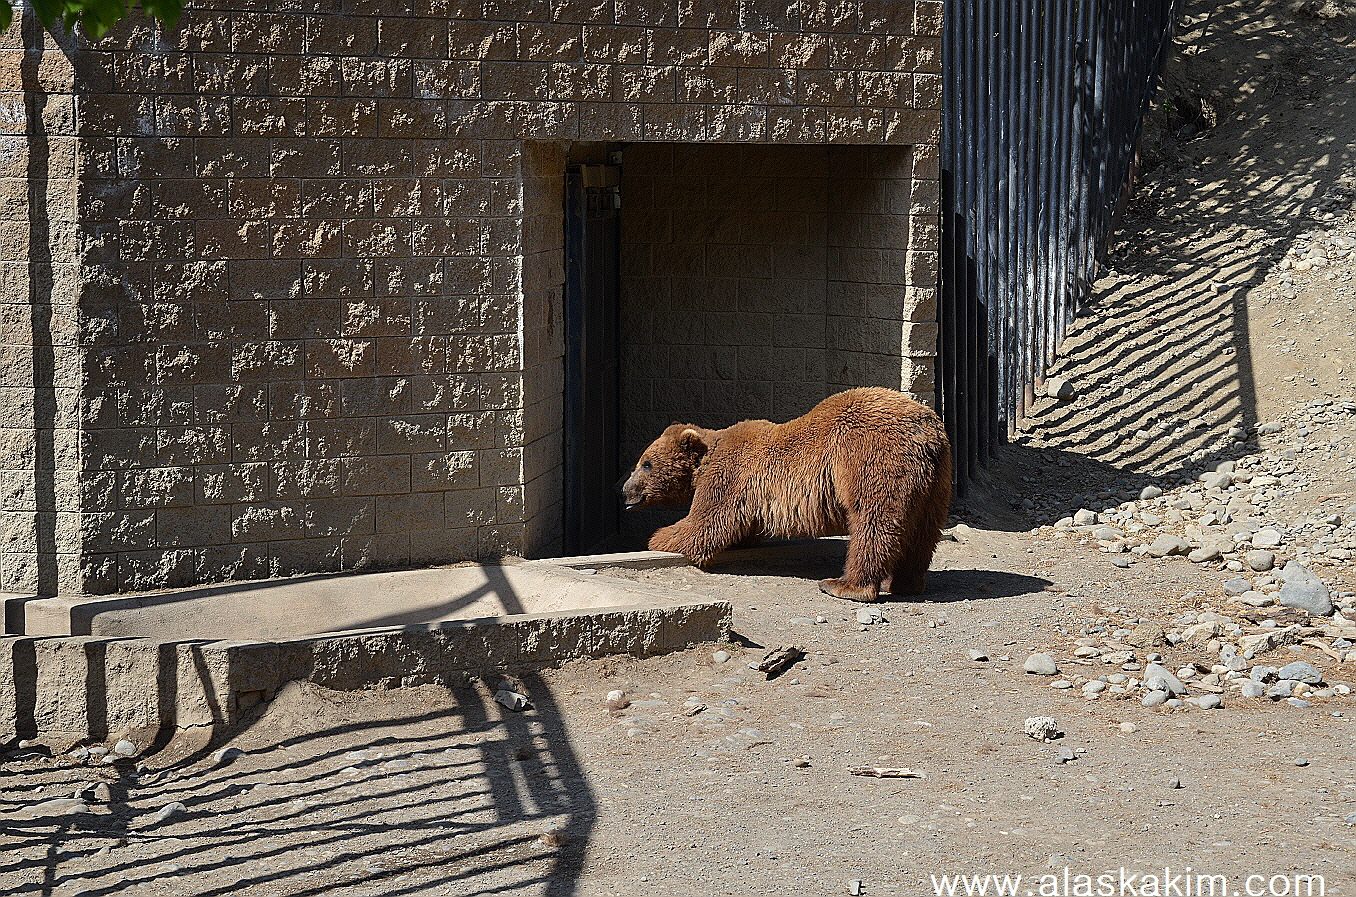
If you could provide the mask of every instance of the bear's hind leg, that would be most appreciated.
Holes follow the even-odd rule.
[[[881,584],[890,574],[898,537],[885,527],[858,514],[850,514],[849,519],[849,541],[843,577],[823,580],[819,584],[820,590],[835,597],[862,602],[878,601]]]
[[[921,522],[904,539],[889,582],[882,586],[892,594],[904,596],[915,596],[925,592],[926,576],[931,564],[940,535],[940,527],[930,522]]]
[[[908,552],[896,563],[890,579],[881,587],[892,594],[902,596],[914,596],[922,594],[925,590],[926,575],[929,564],[925,562],[920,566],[913,552]]]

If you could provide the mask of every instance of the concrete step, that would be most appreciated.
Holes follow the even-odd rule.
[[[732,611],[727,602],[680,600],[635,584],[566,569],[563,581],[578,598],[585,583],[590,600],[603,606],[425,622],[262,639],[190,638],[181,631],[95,635],[31,634],[0,637],[0,744],[33,737],[59,751],[76,744],[130,737],[141,745],[168,731],[202,727],[214,733],[232,730],[289,681],[304,680],[341,690],[454,682],[482,674],[524,672],[579,658],[615,655],[651,656],[728,638]],[[141,618],[125,615],[110,617],[119,631],[139,622],[163,620],[163,614]],[[100,620],[102,614],[67,614],[66,619]],[[649,599],[643,603],[616,606],[619,597]],[[44,619],[60,619],[58,610]]]

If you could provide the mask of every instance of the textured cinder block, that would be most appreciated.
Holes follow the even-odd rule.
[[[675,312],[626,325],[628,340],[655,327],[668,335],[662,346],[641,342],[627,357],[654,364],[622,404],[654,413],[767,414],[865,377],[864,330],[829,322],[829,294],[852,298],[832,314],[926,323],[934,312],[937,170],[941,3],[817,2],[794,7],[678,0],[495,0],[483,4],[394,15],[370,2],[310,13],[196,9],[166,36],[134,18],[84,56],[69,58],[44,36],[44,159],[51,284],[28,283],[27,146],[16,134],[1,166],[18,185],[0,190],[12,226],[0,233],[6,306],[27,309],[45,288],[52,298],[48,337],[25,316],[0,321],[0,389],[11,414],[13,459],[0,462],[8,511],[62,511],[55,552],[27,529],[4,543],[0,584],[35,584],[56,563],[63,588],[98,591],[404,557],[451,561],[481,548],[536,551],[557,539],[563,376],[563,140],[627,142],[625,292]],[[44,498],[32,470],[34,337],[53,348],[56,415],[65,440]],[[434,529],[394,539],[410,508],[431,508],[443,498],[444,555]],[[909,285],[881,316],[841,284]],[[698,142],[820,144],[819,154],[772,147],[742,156],[735,145],[689,153]],[[744,360],[714,361],[708,349],[767,346]],[[823,143],[876,145],[876,153],[826,155]],[[341,496],[381,496],[385,514],[370,501],[325,505]],[[262,560],[240,546],[274,544]],[[910,186],[880,194],[882,180]]]
[[[34,639],[17,636],[0,636],[0,745],[5,745],[19,738],[31,737],[37,733],[33,716],[37,678],[34,644]]]

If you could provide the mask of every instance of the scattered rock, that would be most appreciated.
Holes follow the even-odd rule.
[[[1283,568],[1280,575],[1283,583],[1278,597],[1279,603],[1285,606],[1304,610],[1316,616],[1330,616],[1334,609],[1328,589],[1320,579],[1297,561],[1291,560]]]
[[[156,825],[164,823],[176,816],[186,812],[186,806],[180,802],[173,802],[163,806],[152,815],[149,825]]]
[[[981,650],[975,649],[969,649],[966,654],[971,661],[980,662],[988,661],[989,657],[987,653]]]
[[[1283,543],[1283,536],[1278,530],[1268,527],[1257,531],[1253,536],[1252,543],[1255,548],[1262,549],[1270,549],[1278,547]]]
[[[864,625],[871,625],[887,622],[885,614],[883,610],[880,606],[873,604],[867,604],[860,607],[856,610],[856,619],[859,624]]]
[[[1216,546],[1203,546],[1189,551],[1188,560],[1194,563],[1204,563],[1219,560],[1223,553]]]
[[[1266,572],[1272,570],[1275,564],[1275,556],[1273,552],[1262,549],[1254,549],[1247,552],[1244,556],[1244,561],[1248,568],[1256,572]]]
[[[1024,732],[1028,737],[1045,742],[1053,741],[1061,737],[1063,733],[1055,719],[1048,716],[1027,717],[1024,723]]]
[[[1158,536],[1147,548],[1146,552],[1149,556],[1157,558],[1186,554],[1190,549],[1190,544],[1179,536],[1167,532]]]
[[[1214,471],[1204,474],[1199,478],[1201,483],[1208,489],[1224,489],[1232,484],[1233,479],[1231,473]]]
[[[1161,497],[1164,491],[1159,487],[1154,485],[1148,485],[1143,488],[1139,495],[1140,500],[1150,500]]]
[[[1064,378],[1056,377],[1047,377],[1045,381],[1045,394],[1049,397],[1059,400],[1064,401],[1074,398],[1076,394],[1076,389],[1072,382]]]
[[[113,752],[123,757],[130,757],[136,753],[136,746],[130,740],[122,739],[114,743]]]
[[[617,711],[630,707],[631,701],[622,690],[613,690],[608,692],[605,702],[608,709],[612,711]]]
[[[47,817],[63,816],[84,813],[88,812],[88,805],[84,799],[75,797],[65,797],[44,800],[21,808],[15,815],[25,819],[35,819]]]
[[[224,747],[211,754],[210,758],[216,765],[221,766],[227,765],[245,754],[243,751],[235,747]]]
[[[715,651],[712,656],[713,662],[718,665],[728,662],[731,658],[730,653],[722,649]]]
[[[1032,653],[1024,663],[1024,671],[1030,674],[1045,676],[1051,676],[1058,673],[1058,667],[1053,657],[1047,653]]]
[[[1268,699],[1275,700],[1282,700],[1293,696],[1294,688],[1296,684],[1293,680],[1280,680],[1266,689],[1265,695]]]
[[[1176,698],[1181,695],[1187,694],[1187,687],[1167,668],[1160,664],[1149,664],[1144,669],[1144,687],[1159,691],[1165,691]]]
[[[1321,671],[1309,663],[1301,661],[1296,661],[1282,667],[1276,672],[1279,680],[1292,680],[1308,684],[1320,684],[1324,681]]]
[[[1125,643],[1133,647],[1147,650],[1166,646],[1167,642],[1166,632],[1162,626],[1156,623],[1146,622],[1137,625],[1125,638]]]
[[[511,711],[522,712],[532,707],[531,703],[525,695],[508,689],[501,688],[494,694],[494,700]]]
[[[774,649],[767,652],[762,659],[749,665],[751,669],[764,673],[768,680],[774,679],[805,657],[805,651],[801,646],[790,645]]]

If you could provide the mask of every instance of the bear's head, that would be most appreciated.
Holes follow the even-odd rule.
[[[683,505],[690,503],[694,495],[694,480],[697,469],[713,442],[713,431],[691,425],[675,423],[667,428],[642,454],[636,465],[621,487],[626,507],[664,506]]]

